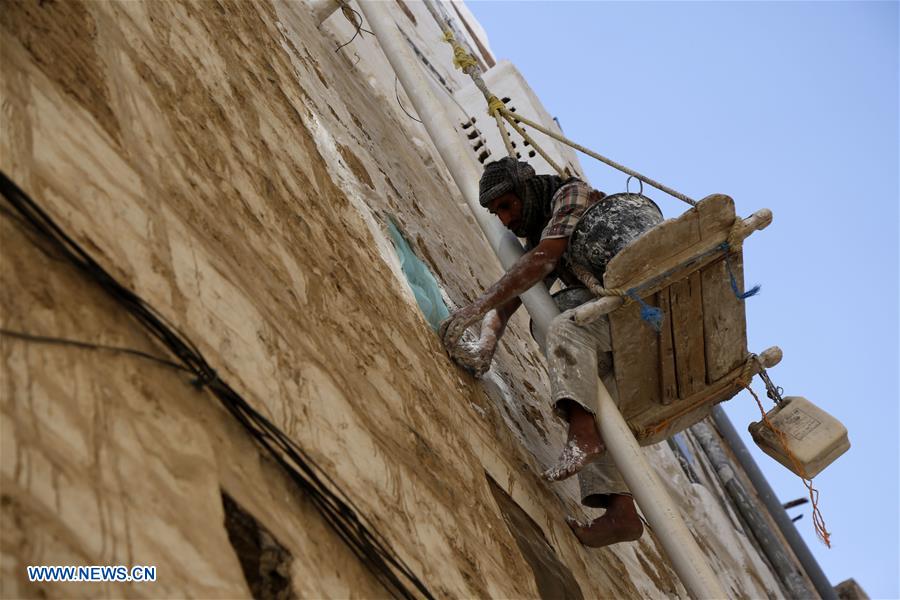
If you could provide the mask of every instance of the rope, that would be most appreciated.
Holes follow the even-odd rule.
[[[638,287],[627,290],[616,288],[604,288],[596,277],[585,267],[579,264],[575,264],[570,267],[576,276],[596,297],[622,297],[625,301],[622,306],[636,301],[640,306],[640,314],[642,319],[649,324],[657,333],[661,332],[664,316],[663,312],[660,308],[649,305],[638,294]]]
[[[761,289],[761,284],[754,285],[751,289],[744,292],[740,292],[738,286],[736,277],[734,273],[730,257],[741,249],[743,243],[743,239],[740,235],[742,219],[736,218],[729,232],[727,239],[719,247],[725,254],[724,258],[726,269],[728,273],[731,288],[736,298],[742,301],[759,293]]]
[[[560,167],[543,149],[540,145],[535,142],[518,124],[515,118],[510,116],[515,114],[501,108],[500,113],[517,133],[536,150],[541,157],[557,172],[559,176],[565,179],[569,176],[568,172]]]
[[[831,548],[830,538],[831,534],[828,531],[822,514],[818,506],[819,492],[812,484],[811,480],[805,476],[805,470],[789,447],[786,434],[772,424],[759,398],[749,385],[745,387],[754,398],[760,410],[764,424],[775,434],[794,467],[795,471],[799,474],[809,494],[810,501],[812,505],[812,518],[817,536],[826,547]]]
[[[492,94],[488,99],[488,114],[493,117],[496,123],[506,150],[508,155],[512,158],[517,159],[515,148],[512,145],[507,129],[500,111],[505,107],[505,103]]]
[[[618,288],[605,288],[589,269],[577,263],[570,266],[570,268],[576,276],[595,296],[602,297],[614,296],[625,298],[627,303],[631,300],[629,296],[630,290],[626,290]]]
[[[177,357],[180,368],[197,376],[196,385],[207,388],[272,459],[283,468],[287,476],[303,491],[333,530],[394,597],[417,598],[417,593],[429,599],[433,597],[425,585],[402,560],[383,537],[340,487],[297,443],[252,406],[226,382],[219,377],[194,343],[148,303],[113,277],[64,231],[24,192],[0,171],[0,193],[31,230],[48,242],[55,251],[105,291],[153,337]],[[70,339],[66,343],[78,344]]]
[[[488,100],[488,114],[495,116],[506,107],[505,103],[497,97],[492,95]]]
[[[508,155],[512,158],[517,159],[515,148],[514,148],[502,117],[499,112],[496,112],[492,115],[495,120],[506,150]]]
[[[4,336],[25,341],[69,346],[92,350],[100,350],[114,353],[130,355],[149,360],[174,369],[188,372],[192,372],[180,364],[142,351],[124,347],[111,346],[63,338],[38,335],[0,328],[0,336]]]
[[[517,132],[562,176],[567,174],[546,153],[534,140],[526,136],[513,120],[522,122],[574,149],[581,152],[664,192],[692,206],[696,206],[697,202],[689,197],[667,186],[601,155],[535,122],[510,111],[488,89],[481,76],[477,61],[455,38],[446,19],[440,15],[430,0],[426,0],[425,4],[432,16],[439,24],[443,32],[443,39],[451,45],[453,52],[453,64],[471,77],[476,86],[481,90],[488,104],[488,113],[495,117],[498,112],[506,118]],[[505,138],[504,143],[510,156],[516,156]],[[501,127],[501,136],[505,135]],[[500,121],[498,117],[497,121],[499,127]]]
[[[731,288],[736,298],[742,301],[759,293],[761,289],[761,285],[757,284],[750,289],[742,293],[739,290],[735,274],[734,274],[731,263],[731,253],[727,252],[727,246],[724,260],[729,277]]]
[[[453,52],[453,65],[464,71],[469,68],[478,66],[477,59],[466,51],[464,47],[456,41],[455,37],[449,28],[444,30],[444,40],[451,45]]]
[[[696,206],[697,201],[659,182],[654,180],[591,150],[573,141],[568,138],[516,113],[504,108],[500,111],[507,117],[511,116],[517,120],[528,125],[550,137],[566,145],[614,168],[666,193],[692,206]]]

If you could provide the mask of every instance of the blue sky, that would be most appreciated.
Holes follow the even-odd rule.
[[[799,530],[833,584],[853,576],[873,598],[900,598],[898,586],[898,455],[898,330],[898,148],[900,100],[898,96],[898,3],[892,2],[471,2],[467,4],[485,28],[496,56],[514,62],[571,138],[697,199],[715,191],[732,195],[742,216],[766,206],[774,211],[774,225],[750,238],[745,247],[746,283],[762,283],[762,293],[747,302],[750,348],[757,351],[779,344],[786,357],[770,374],[788,395],[803,395],[840,419],[849,429],[852,449],[816,478],[821,508],[834,540],[830,551],[815,539],[808,508],[797,508]],[[805,495],[802,481],[759,451],[747,435],[745,440],[783,502]],[[625,177],[588,157],[581,159],[594,186],[607,192],[624,191]],[[760,416],[752,398],[744,392],[725,406],[739,432]],[[648,193],[673,217],[685,206],[654,189]]]

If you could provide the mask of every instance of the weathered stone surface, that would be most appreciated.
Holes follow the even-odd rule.
[[[565,513],[583,517],[574,481],[549,488],[536,475],[555,459],[564,432],[547,407],[546,373],[523,316],[515,317],[488,379],[477,383],[450,363],[399,277],[382,220],[390,212],[456,304],[472,298],[501,272],[419,127],[394,108],[393,81],[374,80],[384,62],[371,38],[358,42],[366,64],[356,67],[331,36],[316,29],[303,3],[235,2],[5,2],[0,17],[1,169],[35,198],[93,256],[196,342],[221,376],[296,441],[332,476],[436,595],[444,597],[537,597],[538,586],[490,491],[486,471],[536,524],[586,597],[685,596],[650,532],[638,543],[593,552],[579,546],[562,519]],[[224,526],[223,490],[258,521],[292,556],[292,588],[301,597],[375,597],[385,593],[311,507],[208,393],[193,388],[184,374],[134,357],[1,337],[0,341],[2,532],[1,597],[245,597],[250,592]],[[0,313],[3,328],[139,349],[156,355],[164,352],[101,292],[27,234],[2,203]],[[736,595],[777,595],[777,585],[734,522],[735,527],[697,529],[719,537],[706,545],[716,568]],[[151,584],[31,584],[23,567],[38,564],[156,564],[159,581]],[[649,450],[694,523],[709,521],[709,510],[732,525],[719,503],[693,491],[667,448]]]

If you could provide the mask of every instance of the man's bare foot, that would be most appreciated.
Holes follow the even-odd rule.
[[[586,465],[599,459],[605,451],[605,447],[597,429],[593,414],[585,410],[579,405],[572,403],[568,411],[569,426],[567,443],[556,465],[542,473],[545,480],[553,482],[564,480],[576,474]]]
[[[643,524],[637,513],[633,500],[629,495],[610,495],[609,506],[605,514],[589,523],[580,523],[571,517],[567,517],[566,521],[576,536],[583,545],[596,548],[627,541],[634,541],[640,538],[643,533]]]

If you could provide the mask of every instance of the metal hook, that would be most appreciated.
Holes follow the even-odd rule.
[[[632,175],[630,175],[626,180],[626,193],[631,193],[629,189],[629,185],[632,178],[637,179],[638,183],[639,181],[640,186],[638,194],[643,196],[643,181],[639,178],[636,177]]]

